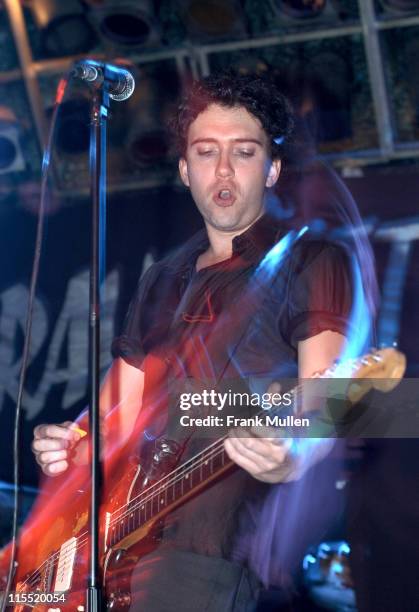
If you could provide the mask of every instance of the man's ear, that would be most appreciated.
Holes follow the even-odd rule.
[[[188,173],[187,162],[185,158],[181,157],[179,160],[178,168],[179,166],[179,172],[182,182],[188,187],[190,186]]]
[[[280,159],[276,159],[271,162],[271,165],[266,179],[265,186],[269,188],[273,186],[274,186],[278,179],[281,171],[281,161]]]

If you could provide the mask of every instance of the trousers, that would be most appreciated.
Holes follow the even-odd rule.
[[[181,612],[253,612],[256,608],[260,585],[255,575],[246,568],[237,563],[231,562],[221,558],[204,556],[194,553],[173,549],[155,550],[141,559],[134,569],[131,580],[131,604],[128,612],[171,612],[175,610]]]

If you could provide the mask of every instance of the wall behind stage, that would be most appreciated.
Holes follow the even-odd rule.
[[[33,427],[39,423],[73,420],[87,404],[88,274],[90,239],[90,207],[88,199],[63,205],[46,219],[46,228],[35,307],[31,357],[23,404],[22,459],[24,484],[37,485],[38,470],[30,451]],[[149,191],[133,192],[109,196],[106,279],[102,313],[102,374],[108,369],[111,359],[109,349],[113,337],[119,332],[130,300],[142,271],[153,261],[160,258],[195,232],[202,224],[188,193],[178,188],[168,187]],[[401,262],[394,248],[408,230],[402,229],[397,240],[379,238],[375,230],[386,224],[396,224],[414,218],[417,213],[416,199],[418,182],[416,167],[401,171],[389,167],[364,171],[363,176],[346,180],[355,197],[364,219],[375,227],[372,236],[380,285],[383,294],[383,307],[376,327],[385,331],[383,317],[390,320],[388,338],[394,332],[400,347],[408,355],[409,375],[419,376],[419,353],[416,340],[419,329],[417,305],[419,296],[418,273],[419,252],[417,238],[410,241],[410,252],[402,269],[393,266]],[[3,201],[0,210],[0,408],[2,429],[0,449],[0,480],[12,481],[12,454],[13,420],[22,352],[30,272],[32,264],[36,224],[36,216],[14,197]],[[394,294],[391,284],[392,275],[397,279],[403,277],[399,294]]]
[[[88,403],[87,354],[91,208],[87,200],[76,204],[64,206],[46,218],[45,234],[34,313],[30,362],[23,401],[22,454],[22,475],[24,484],[37,484],[38,472],[29,449],[35,424],[73,420]],[[107,222],[106,277],[101,315],[101,369],[103,375],[111,363],[110,346],[113,337],[120,331],[128,305],[143,269],[182,242],[200,227],[201,223],[188,194],[182,191],[160,189],[155,191],[125,194],[109,198]],[[27,303],[36,227],[36,216],[11,199],[0,210],[0,369],[0,410],[2,427],[0,450],[0,480],[12,481],[12,452],[13,422],[22,354]]]

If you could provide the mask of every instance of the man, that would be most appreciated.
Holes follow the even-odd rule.
[[[117,405],[120,413],[118,437],[122,442],[128,439],[138,418],[139,407],[162,402],[159,391],[174,382],[193,378],[209,380],[215,385],[223,380],[265,377],[274,380],[297,374],[303,379],[331,365],[344,347],[348,315],[351,303],[351,285],[347,257],[341,248],[318,240],[300,239],[266,285],[258,277],[286,231],[274,217],[266,215],[266,194],[280,179],[283,156],[292,132],[293,117],[287,101],[269,82],[257,77],[220,74],[195,82],[181,104],[173,127],[180,149],[179,171],[205,222],[205,229],[173,255],[151,267],[141,281],[129,313],[123,335],[113,345],[115,360],[101,392],[101,411],[104,416]],[[254,514],[272,484],[296,479],[309,467],[312,457],[292,452],[291,444],[255,431],[250,437],[230,436],[223,443],[228,456],[241,470],[215,484],[173,513],[164,529],[159,549],[139,562],[133,576],[133,610],[250,610],[256,602],[261,577],[251,559],[254,543],[247,536],[256,529]],[[60,425],[43,425],[36,427],[33,448],[42,470],[51,477],[69,468],[70,455],[75,445],[76,461],[83,461],[79,435],[68,421]],[[160,428],[166,437],[179,441],[179,424],[169,412]],[[200,447],[193,431],[182,459],[189,457]]]

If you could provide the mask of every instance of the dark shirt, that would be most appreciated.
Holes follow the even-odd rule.
[[[145,389],[142,403],[156,403],[156,388],[159,394],[157,402],[161,408],[161,389],[170,386],[172,381],[191,377],[216,382],[240,378],[248,380],[276,380],[297,375],[297,343],[327,329],[346,334],[352,294],[349,258],[343,247],[306,234],[296,241],[281,260],[277,247],[286,241],[287,229],[278,222],[266,215],[233,240],[233,253],[230,259],[196,271],[196,258],[208,248],[208,239],[205,231],[200,232],[174,254],[153,265],[144,275],[129,309],[123,334],[113,343],[113,355],[145,371]],[[235,558],[234,544],[239,515],[246,499],[262,499],[269,486],[254,479],[244,471],[239,470],[224,481],[219,482],[180,509],[167,532],[167,538],[179,547],[203,554]],[[172,435],[175,430],[169,415],[167,426]],[[189,446],[190,454],[196,449],[192,440]],[[159,369],[155,367],[156,362],[165,365]]]
[[[243,302],[255,299],[252,291],[245,293],[249,282],[266,253],[287,233],[286,228],[270,217],[265,215],[246,231],[233,239],[233,254],[231,258],[195,272],[197,257],[209,247],[205,229],[198,233],[174,254],[151,266],[140,280],[137,292],[131,303],[122,335],[113,342],[113,357],[122,357],[130,364],[141,368],[145,356],[152,352],[164,352],[166,357],[174,348],[179,355],[180,344],[193,337],[205,342],[226,331],[228,313],[236,314],[246,305],[245,314],[258,315],[251,323],[242,315],[235,322],[235,330],[228,336],[241,336],[241,343],[254,348],[251,336],[257,334],[264,341],[246,362],[246,373],[268,371],[277,373],[295,371],[298,342],[327,329],[346,334],[352,293],[349,257],[341,245],[306,235],[297,242],[282,265],[277,268],[270,286],[259,288],[265,294],[257,297],[257,303],[250,306]],[[219,372],[223,364],[218,363],[207,346],[208,363],[201,374]],[[180,366],[184,373],[194,366],[188,361]],[[218,344],[226,346],[225,336]],[[264,311],[255,313],[261,306]]]

